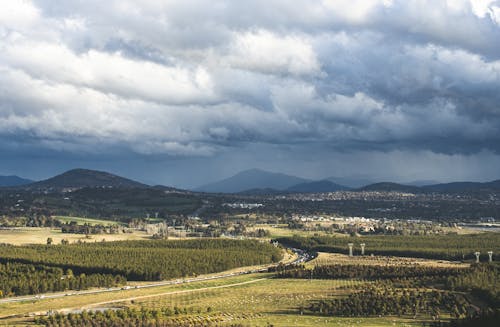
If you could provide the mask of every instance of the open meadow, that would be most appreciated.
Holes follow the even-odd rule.
[[[130,233],[102,234],[96,234],[87,236],[82,234],[78,234],[62,233],[60,228],[38,227],[17,227],[15,228],[8,228],[0,229],[0,243],[4,243],[16,245],[39,244],[46,244],[48,238],[52,238],[54,244],[60,244],[63,239],[67,240],[71,243],[82,242],[99,242],[104,241],[108,242],[113,241],[138,240],[142,240],[150,238],[151,236],[142,231],[134,231]]]

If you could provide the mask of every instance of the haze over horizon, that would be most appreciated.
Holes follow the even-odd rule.
[[[147,183],[191,188],[228,177],[243,170],[257,168],[312,179],[353,176],[398,182],[419,180],[454,181],[486,181],[500,179],[500,1],[484,0],[413,1],[389,0],[294,1],[293,5],[286,1],[84,1],[13,0],[3,3],[0,15],[0,175],[17,175],[39,181],[73,168],[99,169]]]

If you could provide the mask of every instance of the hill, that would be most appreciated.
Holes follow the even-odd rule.
[[[92,188],[146,188],[150,186],[129,179],[105,172],[85,169],[74,169],[48,179],[23,186],[23,189],[32,190],[51,190],[74,189],[78,189],[87,187]]]
[[[282,191],[270,188],[258,188],[254,189],[251,189],[240,192],[239,192],[236,194],[243,195],[253,196],[268,195],[272,195],[283,194],[287,193],[286,191]]]
[[[360,191],[368,191],[395,192],[416,193],[420,193],[424,191],[420,188],[421,187],[405,185],[396,183],[386,182],[380,182],[382,183],[377,183],[368,185],[358,189]]]
[[[252,169],[250,170],[243,171],[231,177],[212,183],[197,188],[195,191],[221,193],[236,193],[254,189],[264,189],[285,190],[288,188],[301,183],[309,182],[308,180],[293,176],[280,173],[269,172],[258,169]]]
[[[303,183],[298,184],[288,188],[286,191],[290,192],[301,193],[319,193],[332,192],[348,190],[351,189],[345,186],[340,185],[328,180],[321,180],[319,181],[315,181]]]
[[[417,186],[408,185],[386,182],[371,184],[358,189],[360,191],[389,191],[415,193],[431,192],[442,193],[461,193],[491,191],[500,191],[500,180],[497,180],[483,183],[479,182],[456,182],[435,184],[431,185]]]
[[[10,187],[24,185],[29,184],[34,182],[34,181],[27,179],[22,178],[18,176],[12,175],[10,176],[0,176],[0,187]]]
[[[489,182],[484,183],[476,182],[458,182],[446,183],[430,185],[423,186],[422,189],[431,192],[472,192],[494,190],[500,190],[500,180]]]
[[[376,180],[361,176],[355,176],[351,177],[331,177],[325,178],[323,179],[328,180],[334,183],[345,186],[351,188],[358,188],[378,182]]]

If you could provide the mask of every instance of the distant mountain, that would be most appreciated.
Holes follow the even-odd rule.
[[[243,195],[253,195],[257,196],[264,195],[272,195],[288,193],[289,192],[283,191],[282,191],[270,188],[254,188],[256,189],[251,189],[240,192],[238,192],[238,194]]]
[[[155,185],[150,188],[154,189],[159,190],[166,192],[181,193],[191,193],[191,191],[189,191],[173,187],[161,185]]]
[[[371,184],[358,189],[360,191],[393,191],[397,192],[420,193],[428,192],[445,193],[464,193],[469,192],[492,191],[500,191],[500,180],[494,180],[496,181],[482,183],[480,182],[456,182],[435,184],[431,185],[417,186],[407,185],[387,182]]]
[[[348,190],[351,189],[345,186],[340,185],[328,180],[321,180],[319,181],[315,181],[297,184],[289,188],[285,191],[299,193],[319,193],[332,192]]]
[[[351,188],[359,188],[368,185],[376,183],[377,181],[375,180],[362,177],[329,177],[324,180],[328,180],[336,184],[345,186]]]
[[[420,186],[432,185],[439,184],[439,182],[434,180],[416,180],[414,181],[407,182],[401,183],[404,185],[417,186],[421,187]]]
[[[24,185],[29,184],[34,182],[33,180],[25,179],[18,176],[12,175],[10,176],[0,176],[0,187],[8,187]]]
[[[491,189],[500,190],[500,180],[496,180],[494,181],[483,183],[484,187],[485,185],[486,187]]]
[[[106,172],[83,169],[74,169],[48,179],[23,186],[23,188],[33,190],[59,190],[67,188],[74,189],[87,187],[94,188],[98,187],[119,188],[146,188],[150,186],[138,182],[115,175]]]
[[[500,190],[500,179],[495,181],[483,183],[479,182],[458,182],[446,183],[431,185],[427,185],[422,187],[422,189],[432,192],[460,192],[475,191]]]
[[[221,193],[236,193],[254,189],[266,189],[266,188],[278,190],[284,190],[292,186],[302,183],[309,182],[308,180],[294,176],[278,173],[270,172],[258,169],[252,169],[250,170],[243,171],[231,177],[212,183],[197,188],[195,191]]]
[[[374,191],[393,192],[397,192],[418,193],[422,193],[422,189],[416,186],[412,186],[395,183],[387,182],[380,182],[382,183],[378,183],[367,185],[358,189],[360,191]]]

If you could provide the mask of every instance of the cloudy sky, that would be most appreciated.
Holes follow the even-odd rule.
[[[76,167],[106,170],[144,181],[186,187],[196,186],[254,167],[312,178],[335,176],[360,176],[397,181],[425,180],[487,180],[500,178],[500,1],[482,0],[321,0],[317,1],[287,0],[246,1],[192,0],[10,0],[1,3],[0,18],[0,175],[16,174],[37,180]]]

